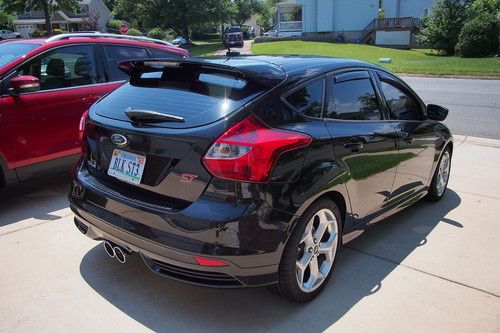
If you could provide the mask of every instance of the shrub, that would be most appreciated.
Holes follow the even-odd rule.
[[[37,30],[35,31],[31,34],[33,38],[35,38],[46,37],[47,35],[47,31],[43,30]]]
[[[460,32],[462,28],[465,17],[465,4],[460,0],[437,0],[433,7],[433,14],[429,17],[424,17],[424,26],[421,30],[417,38],[418,42],[426,47],[438,50],[446,54],[450,55],[454,54]]]
[[[115,33],[119,31],[119,28],[123,22],[124,21],[113,19],[107,23],[107,28],[113,32],[115,32]]]
[[[129,29],[127,35],[134,36],[143,36],[142,32],[136,29],[135,29],[131,28],[133,29]]]
[[[482,13],[466,22],[461,31],[456,49],[457,54],[463,57],[484,57],[495,54],[498,50],[499,44],[499,25],[498,20],[494,14],[490,13]]]
[[[151,38],[163,40],[166,38],[166,34],[162,29],[158,28],[153,28],[148,34],[149,37]]]
[[[220,40],[221,38],[221,37],[220,33],[209,33],[197,32],[193,32],[191,35],[192,39],[195,40]]]

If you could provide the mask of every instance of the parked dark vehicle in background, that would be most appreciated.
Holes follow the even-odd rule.
[[[238,26],[231,26],[233,27],[228,27],[225,31],[222,37],[224,46],[227,47],[243,47],[244,43],[244,38],[243,33],[240,27]]]
[[[95,101],[124,83],[129,77],[116,67],[119,61],[137,58],[157,57],[184,58],[190,55],[186,50],[170,45],[166,42],[139,37],[94,33],[80,33],[78,34],[62,34],[46,39],[19,39],[0,42],[0,187],[38,177],[71,170],[80,155],[78,125],[82,115]]]
[[[445,119],[448,111],[436,105],[426,105],[402,80],[380,67],[359,61],[318,57],[283,56],[279,57],[253,56],[226,59],[139,61],[122,62],[119,67],[131,76],[130,81],[92,106],[87,117],[82,119],[83,155],[75,170],[69,199],[78,229],[91,238],[103,241],[108,254],[124,263],[128,254],[139,253],[152,271],[170,278],[199,285],[216,287],[271,286],[272,290],[293,301],[308,301],[319,293],[330,277],[341,245],[359,235],[370,225],[424,198],[437,201],[443,197],[447,186],[453,149],[452,134],[440,121]]]

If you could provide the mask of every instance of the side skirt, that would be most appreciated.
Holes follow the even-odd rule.
[[[76,164],[80,155],[78,154],[74,154],[68,156],[48,161],[27,166],[16,169],[18,181],[20,182],[56,174],[64,172],[71,172],[72,167]]]

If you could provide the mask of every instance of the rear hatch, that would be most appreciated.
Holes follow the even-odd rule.
[[[211,177],[202,164],[201,159],[214,140],[227,129],[226,119],[285,78],[283,71],[277,66],[250,60],[229,61],[225,60],[201,61],[131,61],[120,64],[121,69],[131,75],[130,82],[125,84],[91,107],[86,133],[87,151],[85,164],[90,181],[102,190],[127,198],[133,198],[140,204],[161,209],[181,209],[198,198],[204,191]],[[265,75],[261,74],[262,66],[266,67]]]

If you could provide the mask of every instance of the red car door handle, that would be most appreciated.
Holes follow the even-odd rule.
[[[93,95],[89,95],[87,96],[83,98],[82,97],[82,102],[87,103],[93,103],[100,97],[98,96]]]

